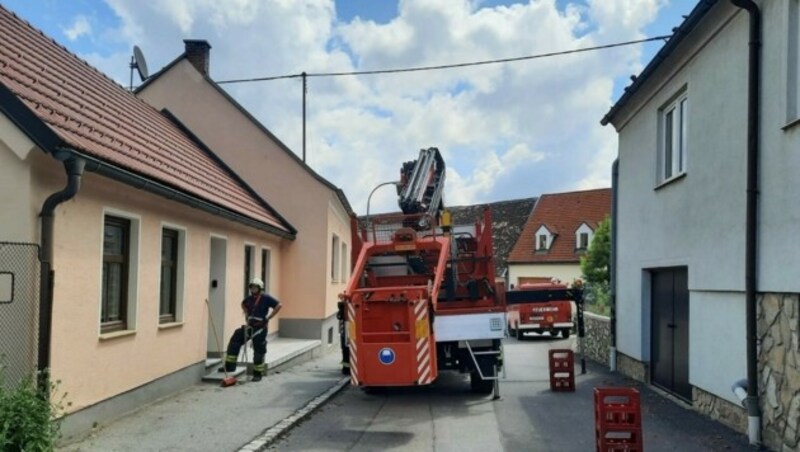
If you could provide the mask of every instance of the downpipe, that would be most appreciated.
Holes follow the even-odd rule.
[[[85,160],[60,151],[55,156],[57,160],[62,160],[67,177],[67,184],[63,189],[50,195],[43,204],[40,215],[41,219],[41,265],[39,305],[38,358],[37,362],[39,391],[45,396],[49,396],[49,376],[52,324],[54,273],[52,269],[53,251],[54,223],[55,211],[58,205],[73,198],[79,190],[85,165]]]
[[[617,259],[617,217],[618,193],[619,158],[616,158],[612,165],[612,191],[611,224],[610,274],[609,301],[610,306],[609,333],[609,368],[611,372],[616,372],[617,368],[616,327],[616,297]]]
[[[751,0],[731,0],[732,4],[747,11],[750,17],[749,26],[748,102],[747,165],[746,198],[745,267],[746,327],[747,349],[747,388],[745,402],[748,415],[748,436],[751,445],[760,445],[761,424],[758,392],[757,319],[757,300],[756,296],[757,282],[757,240],[758,192],[760,124],[760,93],[761,13],[757,4]]]

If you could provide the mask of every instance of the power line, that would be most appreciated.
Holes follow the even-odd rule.
[[[291,74],[278,76],[225,80],[215,82],[219,84],[227,84],[266,81],[307,77],[327,77],[384,74],[429,71],[465,67],[497,64],[552,57],[600,50],[662,40],[667,40],[673,35],[664,35],[649,38],[570,50],[518,57],[462,63],[442,65],[379,70],[341,72],[306,73]]]

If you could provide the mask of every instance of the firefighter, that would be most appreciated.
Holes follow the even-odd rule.
[[[281,303],[271,296],[263,293],[264,283],[260,278],[253,278],[249,285],[250,295],[242,301],[241,306],[246,318],[246,324],[236,330],[230,339],[225,357],[225,369],[229,372],[235,371],[240,349],[248,340],[252,340],[254,352],[253,365],[253,376],[251,381],[260,381],[265,371],[265,364],[264,360],[266,352],[268,323],[281,309]]]

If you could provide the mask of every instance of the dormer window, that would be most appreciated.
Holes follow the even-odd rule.
[[[589,244],[589,234],[587,233],[580,233],[579,236],[579,243],[578,248],[581,249],[587,249]]]
[[[550,230],[543,224],[536,232],[534,237],[535,239],[535,251],[538,253],[544,253],[548,251],[552,245],[554,238],[554,232]]]
[[[575,246],[577,251],[586,251],[590,244],[593,237],[594,233],[593,229],[586,223],[582,223],[578,228],[575,233]]]

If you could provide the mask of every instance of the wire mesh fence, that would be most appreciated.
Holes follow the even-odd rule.
[[[376,243],[384,243],[391,242],[395,232],[403,228],[410,228],[418,232],[421,237],[432,237],[436,235],[436,230],[431,227],[432,221],[429,215],[422,214],[416,215],[390,214],[381,215],[370,217],[369,220],[362,223],[362,227],[367,231],[367,240]]]
[[[24,378],[33,376],[37,368],[40,278],[41,271],[39,246],[35,244],[0,242],[0,381],[6,388],[12,388],[19,384]]]

